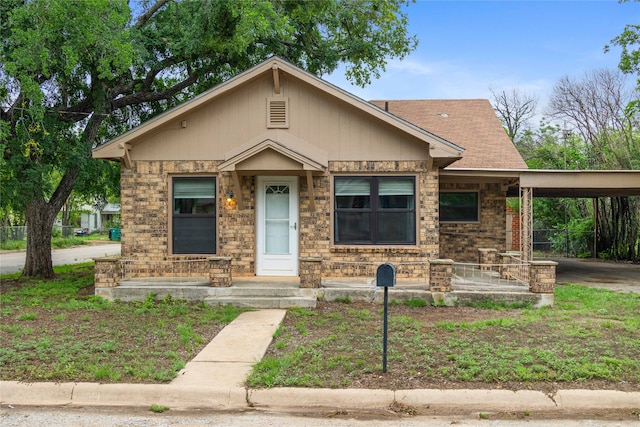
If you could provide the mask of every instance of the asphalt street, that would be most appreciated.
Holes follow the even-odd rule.
[[[88,245],[64,249],[58,249],[52,250],[53,266],[62,265],[76,264],[90,261],[94,258],[120,254],[121,247],[119,243],[106,243],[108,244]],[[18,272],[23,269],[25,263],[26,255],[25,251],[0,252],[0,274],[6,274]]]
[[[561,416],[555,419],[540,417],[535,413],[520,418],[508,417],[502,420],[498,414],[487,413],[486,418],[479,414],[468,413],[463,415],[416,415],[412,416],[396,413],[390,410],[373,412],[357,412],[342,410],[320,410],[298,413],[279,413],[258,410],[240,411],[223,411],[201,410],[179,411],[172,410],[162,413],[154,413],[149,410],[122,407],[114,408],[30,407],[9,407],[5,405],[0,410],[0,424],[7,427],[30,426],[66,427],[71,426],[81,427],[96,426],[143,426],[147,427],[178,426],[202,427],[207,426],[246,427],[270,426],[287,427],[392,427],[448,427],[452,425],[463,427],[477,426],[518,427],[542,426],[551,427],[597,427],[612,426],[623,427],[637,426],[639,421],[612,419],[592,419],[588,417],[572,416]]]

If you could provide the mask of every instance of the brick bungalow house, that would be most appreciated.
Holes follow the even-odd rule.
[[[364,101],[277,57],[265,62],[93,150],[93,157],[121,162],[121,194],[122,250],[117,278],[159,276],[209,276],[228,287],[232,277],[273,276],[328,277],[375,276],[375,268],[384,261],[396,264],[398,278],[429,280],[429,259],[477,260],[478,248],[506,249],[505,200],[509,192],[518,195],[517,172],[527,168],[487,100]],[[116,281],[95,286],[118,286]]]

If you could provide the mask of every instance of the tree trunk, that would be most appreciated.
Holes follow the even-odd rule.
[[[57,213],[51,206],[42,199],[34,200],[26,206],[27,237],[27,247],[25,264],[22,275],[29,277],[35,276],[45,278],[52,278],[55,276],[53,271],[51,245],[53,224]]]
[[[65,173],[48,203],[42,197],[31,200],[26,207],[27,239],[27,246],[25,266],[21,275],[27,277],[33,277],[54,278],[51,245],[53,224],[58,213],[71,193],[78,174],[76,170]]]

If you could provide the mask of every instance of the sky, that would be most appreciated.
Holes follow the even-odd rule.
[[[640,24],[640,2],[619,3],[615,0],[581,1],[435,1],[419,0],[406,8],[409,19],[409,30],[419,38],[418,48],[402,61],[392,59],[383,75],[364,89],[350,84],[344,77],[344,67],[324,77],[329,82],[365,100],[382,99],[450,99],[491,98],[490,88],[499,91],[516,89],[537,98],[540,113],[545,107],[553,87],[564,75],[578,80],[588,72],[604,68],[616,69],[620,58],[620,48],[613,46],[609,53],[604,53],[604,46],[623,31],[626,24]]]

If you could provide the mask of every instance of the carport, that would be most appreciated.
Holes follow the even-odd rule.
[[[640,171],[622,170],[608,170],[604,171],[584,170],[538,170],[524,169],[520,170],[508,169],[464,169],[446,168],[441,171],[441,176],[467,178],[474,177],[478,182],[501,180],[509,197],[520,197],[520,247],[523,260],[531,260],[533,249],[533,197],[561,198],[591,198],[594,202],[596,215],[598,198],[607,197],[640,196]],[[595,232],[596,237],[598,217],[596,217]]]

